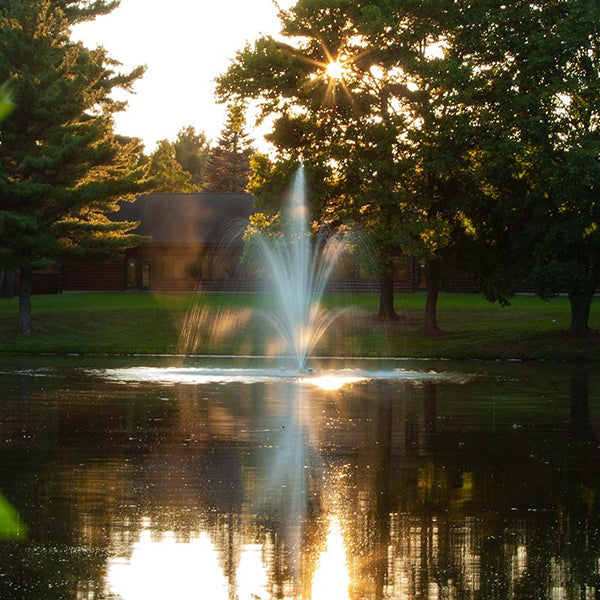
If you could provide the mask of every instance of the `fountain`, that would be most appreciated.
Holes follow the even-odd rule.
[[[349,599],[368,586],[351,588],[364,572],[374,572],[378,587],[369,598],[384,598],[383,566],[395,558],[400,566],[402,557],[386,527],[388,520],[399,516],[392,508],[392,449],[405,440],[413,453],[415,441],[431,439],[436,425],[435,397],[429,394],[422,437],[411,434],[414,408],[406,404],[415,386],[405,386],[397,380],[429,380],[447,378],[446,374],[398,369],[329,369],[313,355],[317,344],[341,310],[326,311],[320,306],[327,283],[346,244],[342,235],[323,231],[311,237],[306,205],[303,169],[298,170],[277,232],[265,231],[250,234],[246,257],[261,268],[272,281],[274,307],[261,309],[282,340],[273,357],[176,356],[168,367],[163,356],[118,358],[119,367],[94,368],[70,369],[68,382],[58,379],[55,401],[64,413],[65,430],[73,429],[73,440],[51,433],[59,443],[82,445],[82,453],[62,452],[76,459],[68,474],[57,477],[56,494],[66,494],[61,482],[73,479],[74,505],[84,511],[80,523],[94,522],[98,529],[85,529],[90,544],[106,538],[105,512],[95,510],[97,495],[114,482],[109,520],[113,535],[106,553],[108,562],[102,570],[106,595],[131,600],[170,597],[196,597],[253,599]],[[216,311],[198,295],[197,310],[191,311],[183,335],[207,332],[207,323],[230,325],[236,321]],[[84,384],[79,401],[64,393],[73,381],[102,378],[96,407],[90,407],[88,383]],[[281,345],[295,367],[282,369]],[[106,443],[99,467],[96,463],[96,443]],[[22,432],[17,424],[9,438],[21,439]],[[391,576],[405,579],[395,562]],[[47,409],[36,423],[49,420]]]
[[[304,168],[299,167],[289,194],[288,205],[282,214],[283,232],[277,236],[258,231],[252,234],[249,240],[250,246],[255,252],[253,258],[271,277],[276,301],[275,312],[264,313],[286,343],[288,352],[293,358],[299,372],[312,373],[306,366],[308,356],[327,329],[344,310],[324,311],[321,307],[321,300],[331,274],[345,248],[344,238],[338,234],[330,234],[324,229],[320,230],[315,241],[311,244],[307,211]]]
[[[329,280],[341,256],[348,249],[349,237],[322,227],[312,240],[308,215],[304,167],[300,166],[294,178],[280,220],[281,226],[276,232],[272,229],[248,231],[246,242],[245,260],[262,271],[264,277],[270,281],[274,302],[274,307],[261,309],[258,313],[272,325],[281,343],[285,344],[287,357],[293,360],[295,368],[243,368],[215,365],[225,359],[246,358],[267,358],[263,356],[245,356],[199,355],[195,354],[199,339],[206,331],[213,342],[224,329],[226,335],[233,335],[242,315],[245,326],[249,321],[249,310],[238,311],[238,315],[204,309],[202,292],[197,295],[198,300],[187,316],[180,335],[179,355],[210,361],[210,366],[142,367],[102,370],[103,377],[124,382],[147,382],[197,385],[236,382],[253,383],[275,381],[282,378],[292,378],[303,384],[313,385],[327,391],[334,391],[345,385],[372,379],[409,379],[430,380],[445,376],[430,372],[409,371],[404,369],[372,370],[349,369],[320,372],[307,364],[316,345],[330,326],[347,308],[324,310],[321,302]],[[242,235],[239,226],[236,234]]]

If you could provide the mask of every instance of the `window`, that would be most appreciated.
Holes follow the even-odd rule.
[[[142,286],[144,289],[148,289],[151,287],[152,279],[151,277],[152,273],[151,264],[146,262],[143,264],[142,277]]]
[[[133,288],[138,287],[137,268],[137,260],[131,258],[127,260],[126,283],[127,287]]]
[[[409,278],[410,274],[411,259],[406,256],[398,256],[392,258],[392,262],[393,274],[395,280],[405,280]]]

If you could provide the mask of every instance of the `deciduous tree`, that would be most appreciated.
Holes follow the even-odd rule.
[[[392,253],[399,248],[423,251],[425,237],[418,234],[416,223],[431,225],[423,196],[416,199],[412,170],[415,161],[413,143],[422,123],[414,106],[427,107],[429,90],[421,89],[415,75],[431,58],[426,51],[440,39],[440,27],[432,16],[444,3],[428,2],[430,14],[422,2],[413,2],[301,0],[289,11],[281,13],[283,42],[266,37],[237,55],[226,74],[220,78],[218,92],[224,97],[239,97],[257,101],[264,115],[276,115],[273,133],[269,137],[283,159],[297,157],[319,165],[332,191],[319,219],[349,221],[361,224],[372,239],[380,281],[380,318],[394,319]]]
[[[191,176],[190,182],[194,191],[200,191],[204,184],[204,179],[210,153],[210,144],[203,132],[197,132],[193,126],[189,125],[180,130],[173,145],[175,150],[175,157],[177,161]]]
[[[477,130],[477,167],[475,171],[481,193],[471,215],[481,251],[473,255],[479,259],[479,279],[490,298],[504,300],[509,296],[512,277],[528,276],[544,298],[561,291],[568,291],[572,312],[570,332],[583,335],[587,330],[592,297],[600,281],[600,204],[597,197],[600,184],[600,28],[600,7],[594,1],[550,0],[504,2],[485,0],[477,3],[457,2],[463,19],[456,31],[455,49],[471,67],[471,75],[464,101]]]
[[[184,169],[180,162],[176,159],[176,150],[174,144],[165,139],[158,142],[156,148],[149,158],[148,171],[151,189],[155,192],[176,193],[188,193],[193,191],[193,187],[191,181],[192,177],[191,173]]]

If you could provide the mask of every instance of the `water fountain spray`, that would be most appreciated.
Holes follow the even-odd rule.
[[[272,282],[276,301],[276,310],[265,314],[287,345],[288,351],[293,358],[299,371],[306,372],[307,359],[324,332],[344,310],[323,311],[320,303],[332,272],[345,247],[343,237],[321,229],[313,242],[310,235],[304,169],[300,166],[290,191],[287,204],[282,214],[283,232],[277,235],[270,235],[264,232],[252,234],[251,241],[257,251],[257,259]]]

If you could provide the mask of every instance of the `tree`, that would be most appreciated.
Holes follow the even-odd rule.
[[[470,66],[472,74],[464,101],[476,126],[478,139],[476,176],[481,194],[471,213],[480,247],[479,279],[489,298],[505,301],[511,292],[510,283],[515,276],[528,276],[544,298],[566,289],[571,303],[571,332],[580,335],[586,333],[593,294],[600,281],[600,208],[597,191],[600,180],[600,60],[598,52],[600,45],[600,8],[596,2],[539,0],[533,3],[521,1],[508,3],[486,0],[478,3],[459,2],[463,20],[456,31],[455,48]]]
[[[571,332],[586,331],[592,293],[598,283],[598,130],[599,116],[598,5],[591,0],[481,1],[402,0],[393,4],[385,0],[302,0],[281,15],[284,42],[265,37],[239,53],[219,82],[220,98],[256,100],[262,114],[276,117],[271,139],[281,159],[304,158],[322,166],[332,193],[320,218],[344,219],[365,225],[376,249],[381,279],[380,316],[394,318],[390,256],[394,248],[427,261],[428,292],[425,328],[437,331],[435,311],[440,280],[456,260],[467,266],[490,298],[507,302],[514,279],[530,276],[545,297],[567,287],[573,314]]]
[[[472,195],[476,190],[471,176],[474,135],[468,112],[464,110],[461,91],[468,83],[468,73],[453,52],[452,42],[456,16],[453,3],[417,0],[396,5],[381,13],[385,22],[395,22],[398,30],[406,29],[408,33],[397,39],[405,45],[398,62],[406,82],[404,104],[405,127],[397,134],[404,138],[402,153],[394,159],[404,161],[401,184],[404,191],[400,214],[402,220],[396,236],[404,254],[425,261],[426,299],[423,330],[431,334],[438,334],[437,305],[440,288],[448,280],[468,249],[467,234],[470,224],[466,214]],[[381,36],[375,27],[368,26],[365,34],[373,46]],[[396,85],[396,93],[403,90]]]
[[[176,158],[176,150],[173,144],[166,139],[158,142],[155,150],[151,155],[149,159],[148,172],[151,188],[155,192],[180,193],[186,193],[194,191],[191,181],[192,177],[191,173],[185,170]]]
[[[132,199],[139,190],[143,173],[138,167],[141,148],[140,141],[113,134],[113,114],[124,108],[124,103],[112,99],[111,92],[116,89],[130,90],[132,83],[144,72],[142,67],[128,73],[115,72],[116,63],[108,57],[103,49],[90,50],[70,39],[70,24],[110,11],[116,3],[99,1],[89,3],[43,0],[5,0],[0,9],[0,80],[10,82],[15,109],[3,122],[0,131],[0,267],[20,270],[19,328],[23,333],[31,330],[31,308],[30,303],[32,271],[65,257],[109,257],[139,242],[139,236],[129,234],[135,223],[111,222],[107,214],[118,210],[118,200]]]
[[[197,133],[194,126],[190,125],[181,129],[178,133],[177,138],[173,144],[175,151],[175,157],[177,161],[191,176],[190,182],[194,191],[199,191],[203,186],[204,178],[210,151],[210,146],[205,134],[202,132]]]
[[[412,75],[430,60],[426,49],[442,35],[436,21],[426,15],[443,6],[441,2],[415,2],[300,0],[290,11],[281,13],[282,29],[286,43],[265,37],[238,54],[228,70],[218,81],[218,92],[222,98],[239,98],[257,101],[263,115],[276,115],[273,133],[268,137],[283,159],[298,157],[318,165],[326,175],[331,192],[320,218],[361,223],[372,240],[380,282],[380,318],[394,319],[392,253],[399,248],[406,250],[422,246],[426,238],[416,231],[416,224],[428,221],[423,199],[415,195],[411,169],[414,165],[414,139],[422,122],[414,116],[414,106],[426,105],[427,90],[420,90]]]
[[[120,0],[51,0],[51,4],[53,8],[60,9],[70,24],[74,24],[95,19],[96,17],[108,14],[120,5]]]
[[[215,147],[211,150],[205,177],[205,189],[210,192],[217,193],[240,193],[245,191],[250,175],[250,158],[252,151],[244,128],[245,124],[244,109],[243,104],[235,103],[229,107],[225,125]]]

